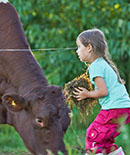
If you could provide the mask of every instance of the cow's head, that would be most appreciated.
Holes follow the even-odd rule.
[[[16,129],[21,136],[26,146],[30,151],[31,153],[40,155],[46,154],[47,149],[52,151],[55,155],[59,151],[65,152],[63,153],[66,154],[65,147],[63,141],[63,136],[69,124],[70,119],[68,115],[69,111],[65,103],[61,88],[54,86],[49,86],[45,88],[47,89],[40,89],[34,90],[27,94],[23,97],[18,95],[19,94],[6,94],[2,97],[3,103],[3,104],[7,107],[10,119],[9,118],[8,123],[12,124]]]

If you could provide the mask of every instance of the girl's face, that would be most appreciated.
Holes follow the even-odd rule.
[[[89,46],[89,45],[86,47],[83,45],[79,39],[80,38],[77,38],[76,43],[78,47],[77,51],[75,52],[78,54],[80,61],[85,62],[90,62],[91,52],[88,46]]]

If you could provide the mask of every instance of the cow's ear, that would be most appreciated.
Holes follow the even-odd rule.
[[[15,112],[23,110],[26,106],[26,103],[24,98],[16,94],[6,94],[2,96],[2,101],[3,105],[5,105],[8,109],[12,111],[17,111]]]

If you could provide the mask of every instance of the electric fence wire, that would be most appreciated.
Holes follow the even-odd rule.
[[[76,50],[78,48],[76,47],[70,47],[66,48],[48,48],[34,49],[28,48],[30,49],[0,49],[0,52],[31,52],[36,56],[50,55],[60,53],[68,52],[72,52]],[[73,60],[73,62],[79,62],[74,60]],[[68,61],[67,59],[66,61]]]
[[[76,47],[70,47],[68,48],[49,48],[35,49],[30,49],[32,48],[28,49],[0,49],[0,52],[27,52],[32,51],[33,53],[36,52],[40,52],[38,51],[46,52],[43,54],[47,55],[45,54],[54,54],[60,52],[64,52],[72,50],[76,50],[78,48]],[[40,54],[41,55],[44,53],[36,53],[39,55]]]

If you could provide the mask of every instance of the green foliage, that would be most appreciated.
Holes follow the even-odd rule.
[[[113,1],[105,0],[70,0],[47,0],[41,1],[33,0],[29,1],[23,0],[18,0],[16,1],[10,0],[15,7],[17,11],[20,16],[22,23],[24,27],[25,33],[31,47],[32,48],[51,48],[55,47],[57,48],[72,47],[76,47],[75,41],[78,34],[83,30],[95,27],[100,28],[105,34],[108,41],[109,49],[113,59],[120,71],[121,75],[126,81],[127,87],[130,92],[130,72],[129,74],[130,66],[130,52],[129,48],[130,42],[130,23],[129,19],[130,9],[130,3],[126,0],[125,1],[119,0],[111,0]],[[43,51],[34,53],[50,83],[53,84],[58,84],[64,86],[64,82],[65,83],[73,79],[74,77],[84,72],[80,69],[84,67],[79,61],[74,50],[68,50],[68,52],[62,51],[64,50],[59,50],[58,53],[51,51],[47,52]],[[39,52],[42,55],[38,56]]]
[[[11,155],[11,152],[13,154],[17,154],[19,151],[19,155],[20,154],[28,152],[24,145],[23,144],[23,143],[20,137],[13,127],[12,127],[8,125],[0,125],[0,154],[3,153],[10,153],[10,154]]]

